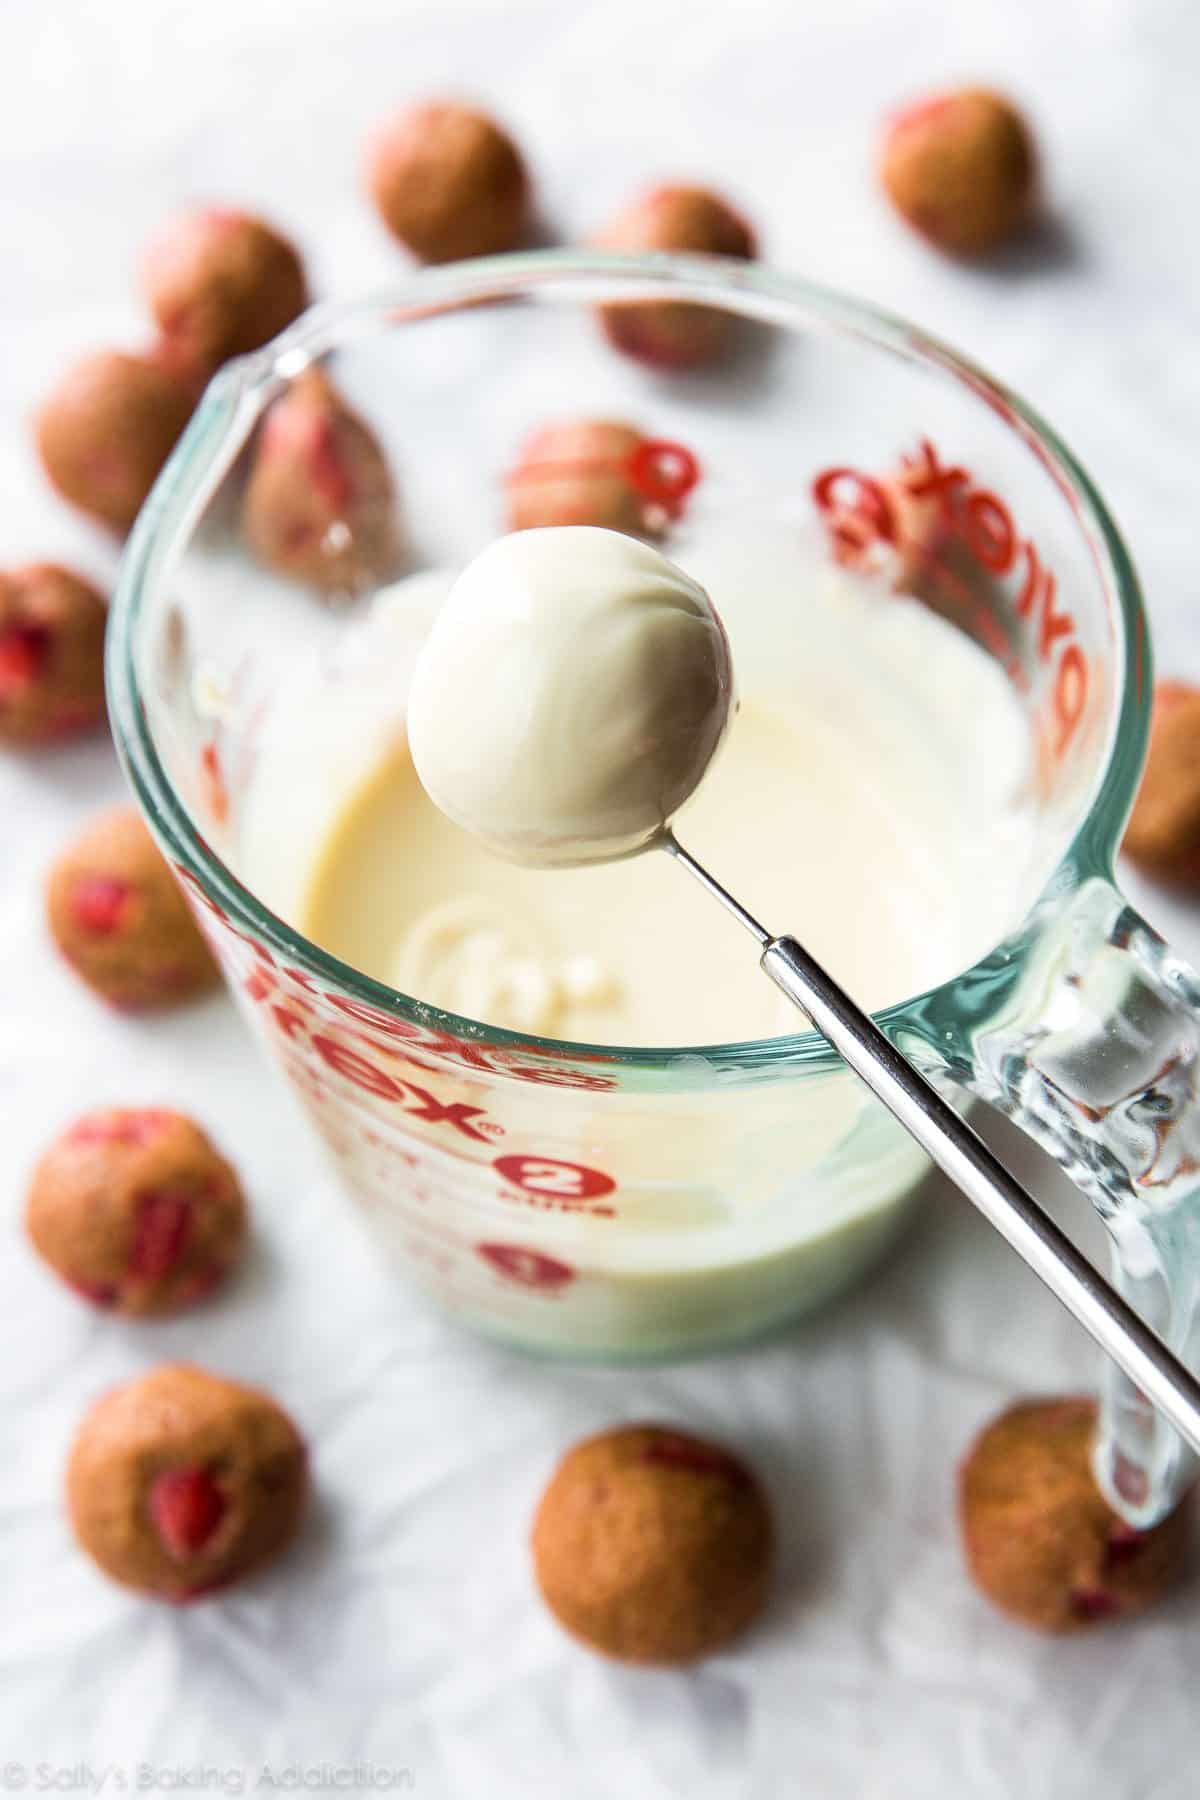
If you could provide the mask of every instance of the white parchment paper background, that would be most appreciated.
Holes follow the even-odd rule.
[[[1091,1355],[1070,1321],[954,1197],[935,1191],[909,1246],[861,1293],[781,1340],[716,1362],[637,1373],[552,1368],[466,1340],[390,1284],[318,1167],[298,1119],[261,1071],[224,999],[154,1024],[108,1020],[52,958],[39,919],[41,870],[73,822],[120,791],[111,750],[98,745],[0,765],[0,1777],[11,1789],[178,1787],[199,1769],[211,1792],[285,1783],[289,1764],[373,1764],[350,1779],[430,1796],[750,1796],[1186,1800],[1200,1789],[1200,1593],[1183,1594],[1143,1625],[1066,1644],[1044,1644],[1003,1623],[970,1593],[960,1570],[951,1510],[953,1462],[980,1419],[1012,1393],[1087,1383]],[[105,577],[113,555],[44,494],[26,447],[27,408],[73,349],[138,336],[130,263],[148,228],[181,199],[246,200],[296,230],[322,293],[351,293],[399,267],[357,187],[363,130],[395,101],[433,89],[475,92],[511,119],[538,169],[546,212],[566,237],[587,232],[644,176],[710,174],[746,203],[775,262],[881,300],[946,335],[1035,399],[1088,463],[1132,540],[1150,595],[1161,667],[1200,679],[1197,519],[1200,12],[1187,0],[744,0],[607,0],[606,4],[384,0],[4,0],[0,7],[0,559],[66,555]],[[627,1673],[567,1644],[533,1601],[524,1546],[531,1504],[559,1449],[580,1432],[646,1413],[681,1420],[740,1444],[771,1481],[785,1539],[779,1599],[754,1638],[691,1675]],[[181,1613],[137,1603],[100,1582],[68,1542],[57,1497],[72,1425],[95,1392],[161,1358],[185,1355],[272,1386],[313,1439],[320,1503],[298,1554],[244,1595]],[[246,1276],[202,1318],[138,1329],[96,1319],[42,1275],[17,1230],[26,1170],[49,1133],[80,1107],[147,1100],[194,1109],[243,1168],[260,1227]],[[1032,106],[1044,143],[1058,229],[985,273],[939,263],[889,218],[870,181],[872,135],[881,107],[934,81],[978,76],[1009,86]],[[1200,915],[1142,894],[1153,919],[1200,956]]]

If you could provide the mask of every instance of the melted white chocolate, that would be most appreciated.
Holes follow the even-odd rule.
[[[569,1016],[578,1018],[619,998],[619,983],[596,957],[584,954],[558,955],[531,930],[528,921],[508,914],[481,892],[435,905],[416,925],[402,945],[395,969],[396,986],[448,1010],[523,1033],[550,1036],[561,1033]]]
[[[1029,734],[1023,710],[998,666],[960,632],[925,608],[829,567],[794,533],[725,527],[679,548],[680,562],[717,598],[732,644],[743,700],[711,769],[679,821],[680,839],[772,929],[796,934],[863,1003],[874,1008],[917,993],[965,968],[1016,922],[1040,879],[1029,788]],[[798,1020],[759,971],[747,936],[661,852],[586,868],[527,869],[500,858],[435,808],[419,782],[404,733],[403,678],[450,581],[421,575],[382,595],[329,682],[281,704],[280,732],[263,746],[244,829],[245,873],[267,900],[317,942],[376,978],[447,1010],[519,1031],[600,1043],[699,1045],[794,1032]]]

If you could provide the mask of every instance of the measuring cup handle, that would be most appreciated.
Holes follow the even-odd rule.
[[[1194,1372],[1200,1357],[1200,980],[1109,883],[1097,876],[1046,907],[1033,929],[1032,949],[1001,1007],[972,1027],[966,1066],[950,1070],[971,1090],[1006,1114],[1049,1151],[1093,1201],[1109,1231],[1113,1283]],[[1106,1362],[1094,1469],[1107,1497],[1130,1522],[1145,1527],[1170,1511],[1193,1474],[1193,1458],[1128,1377]]]

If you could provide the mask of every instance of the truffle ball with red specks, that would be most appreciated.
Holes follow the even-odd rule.
[[[275,1559],[293,1539],[302,1516],[309,1485],[305,1445],[294,1423],[269,1395],[187,1364],[164,1365],[106,1394],[86,1414],[71,1448],[66,1477],[67,1506],[77,1542],[108,1577],[130,1588],[173,1603],[184,1603],[224,1590]]]
[[[528,438],[505,484],[510,530],[566,525],[592,525],[640,536],[656,534],[655,513],[637,483],[635,458],[648,440],[632,425],[606,420],[580,420],[547,425]]]
[[[243,504],[243,530],[250,549],[263,564],[330,597],[352,597],[396,572],[401,550],[395,489],[384,453],[371,431],[343,402],[323,372],[313,369],[298,377],[268,413],[257,444]]]
[[[714,191],[694,186],[659,186],[644,194],[619,214],[597,237],[600,247],[632,253],[659,251],[753,259],[756,254],[756,238],[747,221]],[[662,368],[690,368],[714,361],[728,348],[736,321],[734,315],[684,301],[612,303],[600,308],[600,318],[608,338],[617,349],[645,363]]]
[[[1075,1632],[1135,1614],[1155,1604],[1176,1582],[1185,1551],[1190,1523],[1183,1508],[1144,1533],[1133,1529],[1111,1510],[1097,1488],[1089,1461],[1097,1424],[1096,1403],[1085,1397],[1020,1402],[999,1415],[980,1434],[961,1468],[959,1480],[960,1523],[968,1568],[979,1589],[1000,1609],[1029,1627],[1051,1633]]]
[[[246,1233],[246,1205],[235,1173],[196,1124],[180,1113],[158,1108],[101,1110],[79,1118],[53,1142],[36,1167],[27,1198],[26,1223],[31,1242],[44,1260],[77,1294],[101,1308],[135,1318],[175,1313],[206,1298],[220,1285],[241,1253]]]
[[[565,1456],[543,1495],[533,1524],[532,1545],[536,1576],[543,1598],[560,1623],[584,1644],[609,1656],[632,1663],[682,1665],[711,1654],[748,1627],[765,1606],[773,1554],[773,1526],[765,1494],[753,1473],[728,1451],[682,1431],[655,1425],[619,1426],[580,1443]]]
[[[141,277],[146,300],[168,346],[182,366],[209,372],[227,359],[259,348],[287,327],[306,307],[310,296],[303,264],[295,246],[261,219],[234,209],[208,208],[185,212],[168,221],[149,242],[143,258]]]
[[[136,809],[124,808],[105,814],[88,826],[53,864],[47,883],[47,914],[52,936],[67,961],[96,994],[117,1009],[135,1011],[167,1007],[190,998],[216,984],[217,968],[178,886]]]
[[[1147,762],[1124,839],[1124,852],[1151,876],[1187,884],[1200,884],[1200,689],[1175,680],[1156,684]]]
[[[70,737],[92,728],[105,714],[103,659],[107,609],[99,591],[90,583],[60,565],[40,563],[0,572],[0,743],[21,746]]]
[[[35,421],[36,441],[42,464],[51,483],[65,500],[118,532],[127,532],[188,421],[194,404],[194,387],[162,351],[141,354],[101,350],[73,364],[39,408]]]
[[[1031,131],[1021,112],[1004,96],[978,87],[929,98],[900,112],[889,124],[882,146],[880,169],[883,186],[900,215],[933,245],[949,254],[969,258],[987,253],[1013,234],[1027,219],[1032,209],[1036,184],[1036,151]]]
[[[385,226],[422,262],[439,263],[505,251],[520,245],[527,232],[529,220],[529,183],[522,156],[510,136],[488,115],[455,101],[436,101],[418,105],[396,115],[377,132],[370,146],[367,170],[368,189]]]

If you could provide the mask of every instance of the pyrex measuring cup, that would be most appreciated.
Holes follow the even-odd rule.
[[[403,493],[411,562],[456,567],[503,528],[502,477],[531,428],[564,414],[636,418],[659,445],[632,473],[668,546],[694,507],[734,515],[759,510],[819,536],[822,554],[939,609],[1002,665],[1022,703],[1036,750],[1037,852],[1010,935],[954,978],[879,1015],[892,1038],[922,1067],[1007,1113],[1056,1156],[1105,1217],[1119,1287],[1189,1361],[1195,1350],[1200,1110],[1194,1104],[1200,986],[1114,888],[1110,869],[1143,761],[1151,678],[1143,610],[1127,552],[1087,476],[1029,408],[937,343],[874,310],[753,268],[700,261],[541,254],[425,271],[371,302],[314,311],[272,347],[225,370],[213,385],[137,525],[124,568],[110,639],[111,716],[131,781],[255,1031],[289,1078],[354,1197],[407,1270],[454,1315],[551,1353],[668,1354],[729,1342],[816,1303],[857,1274],[900,1229],[924,1160],[815,1034],[744,1043],[623,1050],[524,1037],[448,1014],[364,977],[293,928],[306,848],[389,731],[402,730],[405,678],[428,616],[418,604],[387,615],[385,654],[363,653],[363,599],[339,609],[256,567],[241,547],[239,500],[261,416],[311,360],[322,360],[386,447]],[[595,305],[651,298],[700,302],[738,316],[742,339],[724,371],[650,374],[607,350],[589,317]],[[1115,1505],[1142,1524],[1169,1507],[1187,1473],[1181,1446],[1126,1380],[1108,1369],[1097,1471]]]

